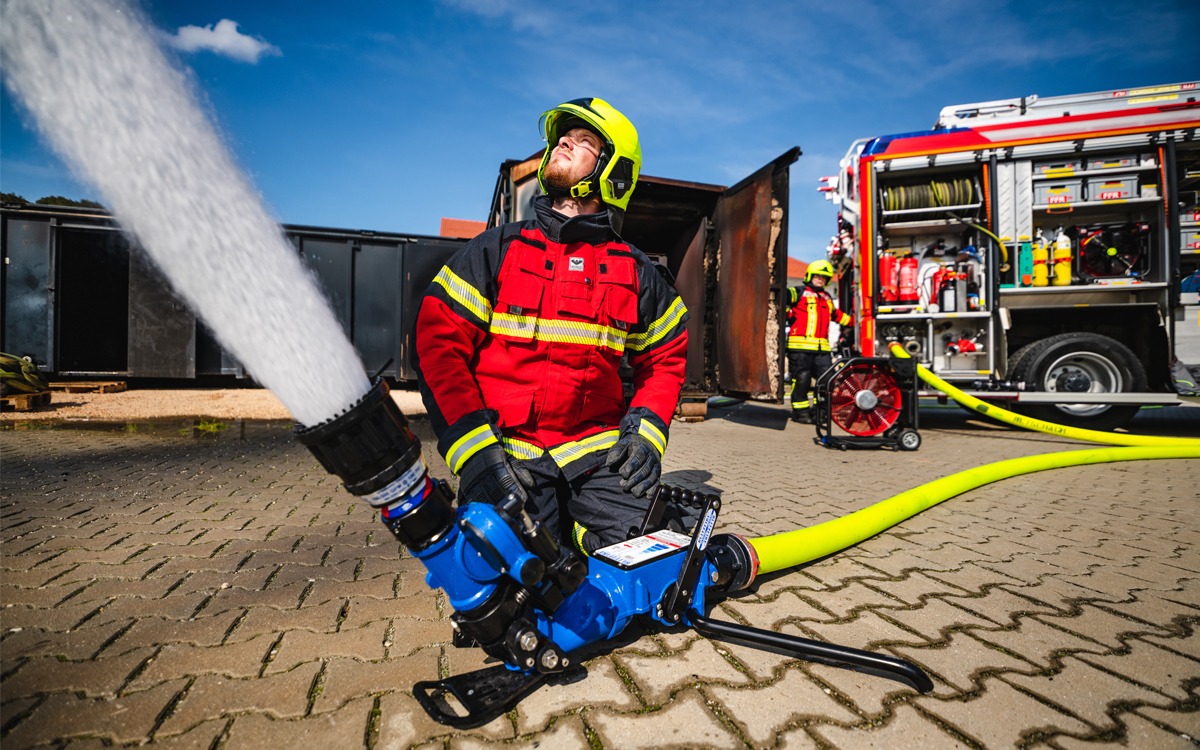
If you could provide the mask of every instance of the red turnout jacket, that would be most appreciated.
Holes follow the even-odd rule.
[[[802,286],[789,288],[789,304],[793,307],[787,312],[790,326],[787,341],[788,350],[830,351],[829,330],[831,320],[843,327],[852,324],[852,317],[838,309],[831,295],[823,289],[819,289],[806,283]]]
[[[455,475],[479,449],[498,442],[513,456],[532,459],[547,450],[568,478],[575,478],[598,466],[623,429],[636,430],[662,452],[685,375],[688,311],[675,291],[641,251],[615,237],[604,214],[566,217],[553,210],[546,195],[535,201],[536,220],[509,224],[483,232],[457,252],[438,273],[422,301],[417,321],[416,348],[419,385],[442,455]],[[618,368],[625,354],[633,371],[635,392],[627,409]]]

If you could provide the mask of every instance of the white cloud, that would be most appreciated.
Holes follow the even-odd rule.
[[[210,25],[203,27],[189,25],[180,27],[176,34],[168,37],[168,42],[176,48],[186,52],[193,52],[206,50],[238,60],[254,64],[264,55],[282,55],[280,49],[260,38],[250,37],[238,31],[238,22],[228,19],[221,19],[215,26]]]

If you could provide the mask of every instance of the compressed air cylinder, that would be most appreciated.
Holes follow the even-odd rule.
[[[1070,285],[1072,280],[1071,257],[1071,240],[1066,234],[1060,231],[1056,237],[1053,255],[1054,266],[1053,271],[1053,285]]]

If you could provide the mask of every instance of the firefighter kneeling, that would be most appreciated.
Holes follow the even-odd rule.
[[[811,390],[814,379],[826,371],[832,364],[831,346],[828,337],[831,320],[841,326],[852,325],[852,317],[838,309],[831,295],[826,289],[835,272],[829,261],[821,260],[808,265],[804,286],[788,288],[789,299],[787,353],[789,370],[793,383],[791,398],[792,408],[792,421],[809,424],[814,422],[812,414],[813,394]]]

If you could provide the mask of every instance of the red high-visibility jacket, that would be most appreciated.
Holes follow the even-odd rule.
[[[443,456],[455,475],[480,448],[499,442],[514,456],[532,459],[546,450],[570,479],[597,467],[624,427],[639,432],[662,452],[683,381],[686,361],[688,313],[681,299],[641,251],[613,237],[605,214],[564,218],[543,195],[535,204],[538,219],[493,228],[476,237],[450,259],[435,278],[421,304],[417,322],[416,345],[419,385]],[[635,393],[627,410],[618,371],[624,353],[634,372]]]
[[[827,291],[806,284],[799,287],[788,288],[790,309],[788,315],[790,325],[788,334],[787,345],[788,350],[831,351],[828,335],[831,319],[842,327],[852,324],[852,317],[838,309],[832,297]]]

